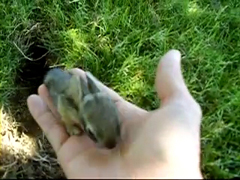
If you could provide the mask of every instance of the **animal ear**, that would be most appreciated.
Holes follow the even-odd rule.
[[[58,96],[58,100],[57,109],[62,118],[62,120],[66,122],[67,123],[71,123],[67,121],[71,121],[80,119],[78,117],[78,113],[74,103],[73,103],[66,98],[66,96],[61,94],[61,95]]]
[[[81,89],[82,93],[82,97],[83,99],[86,95],[90,94],[90,93],[87,83],[83,78],[79,76]]]
[[[89,90],[91,93],[95,93],[100,92],[100,90],[97,85],[96,82],[97,84],[97,79],[88,71],[86,71],[86,76]]]
[[[83,96],[81,85],[81,80],[79,76],[73,75],[72,76],[70,79],[69,84],[69,88],[67,88],[67,95],[74,98],[79,97],[81,100],[82,98],[82,94]]]
[[[74,92],[72,92],[73,94],[77,92],[81,94],[77,95],[77,97],[79,97],[81,99],[86,96],[86,95],[90,93],[88,89],[87,82],[86,84],[85,78],[84,80],[81,76],[74,74],[72,70],[67,70],[67,71],[72,77],[70,81],[70,87],[76,87],[71,91],[74,91]]]

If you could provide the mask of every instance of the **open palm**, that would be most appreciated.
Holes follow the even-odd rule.
[[[47,88],[42,84],[39,88],[39,95],[31,95],[28,99],[28,106],[31,113],[47,137],[54,149],[67,178],[171,178],[201,178],[200,165],[200,124],[202,115],[200,106],[192,97],[187,88],[182,77],[180,64],[181,60],[180,53],[175,50],[171,50],[160,61],[156,74],[155,85],[158,95],[162,102],[160,107],[153,111],[146,111],[126,101],[115,92],[98,82],[101,87],[110,95],[115,102],[119,110],[122,123],[122,141],[116,149],[108,150],[98,149],[90,139],[86,136],[69,136],[63,126],[58,119],[59,115],[53,105],[49,96]],[[79,69],[73,69],[74,73],[78,74],[85,78],[85,72]]]

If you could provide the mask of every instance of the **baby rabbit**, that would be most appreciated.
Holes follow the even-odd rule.
[[[104,147],[110,149],[114,148],[120,140],[120,122],[119,117],[118,110],[115,104],[110,97],[106,93],[102,92],[96,84],[97,79],[89,72],[86,72],[87,83],[83,78],[79,76],[75,75],[69,71],[64,71],[60,69],[55,68],[50,70],[45,77],[44,83],[48,89],[49,93],[52,98],[54,104],[62,118],[62,120],[66,128],[67,132],[71,135],[78,135],[84,132],[100,147]]]

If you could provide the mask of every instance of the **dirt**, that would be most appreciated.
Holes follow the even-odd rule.
[[[13,178],[21,179],[38,178],[57,179],[55,178],[66,179],[57,161],[54,151],[37,124],[32,117],[27,107],[27,97],[31,94],[36,94],[39,86],[43,81],[44,76],[49,69],[49,66],[55,57],[44,48],[42,44],[36,41],[28,49],[27,57],[19,66],[15,80],[15,84],[16,90],[4,105],[1,111],[1,116],[2,124],[0,137],[1,141],[0,175],[2,179]]]

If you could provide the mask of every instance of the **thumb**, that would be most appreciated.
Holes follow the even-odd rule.
[[[158,95],[162,102],[162,105],[166,104],[170,101],[171,101],[177,97],[184,97],[188,96],[188,98],[190,94],[186,86],[182,75],[181,68],[181,55],[179,51],[177,50],[170,50],[162,57],[160,61],[158,66],[157,71],[155,82],[155,85]]]

